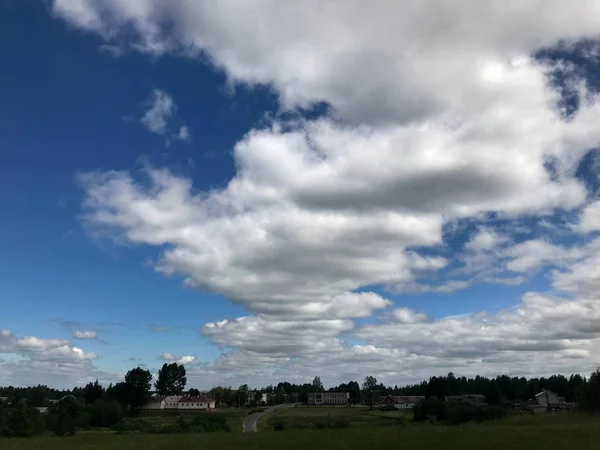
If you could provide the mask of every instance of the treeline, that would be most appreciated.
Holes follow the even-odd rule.
[[[0,389],[0,396],[6,399],[0,401],[0,436],[29,436],[49,431],[58,436],[73,435],[77,429],[101,428],[114,427],[120,429],[127,428],[126,416],[135,414],[139,408],[150,400],[152,375],[149,370],[138,367],[127,372],[123,381],[105,388],[96,380],[83,387],[70,390],[55,390],[43,385],[26,388],[16,388],[11,386]],[[179,364],[163,364],[154,386],[156,391],[164,395],[182,394],[187,381],[185,368]],[[190,429],[215,428],[215,424],[205,425],[196,422],[188,425]],[[37,408],[48,408],[43,413]]]
[[[133,426],[128,420],[151,398],[152,376],[150,371],[138,367],[129,371],[121,382],[104,387],[97,381],[69,390],[56,390],[44,385],[25,388],[12,387],[0,388],[0,436],[27,436],[40,433],[47,430],[57,435],[69,435],[80,429],[99,427],[126,430]],[[477,409],[445,403],[446,397],[468,393],[484,395],[488,406],[510,407],[510,403],[525,402],[544,389],[551,390],[569,402],[577,402],[581,410],[600,411],[600,371],[596,371],[588,378],[575,374],[568,377],[556,375],[546,378],[532,378],[500,376],[493,378],[477,376],[473,378],[456,377],[452,372],[445,376],[434,377],[420,383],[401,387],[384,385],[371,376],[367,376],[362,383],[352,381],[329,388],[332,392],[349,392],[351,405],[361,403],[372,407],[385,395],[417,395],[426,397],[427,401],[415,408],[415,421],[433,417],[445,421],[484,420],[501,417],[505,413],[499,409]],[[253,391],[245,384],[236,389],[229,387],[215,387],[209,393],[219,407],[244,405],[262,400],[262,393],[268,394],[268,404],[307,401],[309,392],[325,392],[321,378],[317,376],[312,383],[298,384],[283,382]],[[199,395],[198,389],[184,390],[187,382],[185,367],[175,363],[163,365],[153,388],[162,395],[188,394]],[[199,423],[199,419],[193,423],[180,422],[177,429],[197,430],[204,429],[208,430],[225,429],[218,423]],[[44,415],[34,407],[48,407]],[[161,432],[174,432],[170,428]]]
[[[456,377],[452,372],[445,376],[436,376],[417,384],[402,386],[387,386],[379,382],[373,377],[366,377],[369,381],[369,391],[375,391],[379,396],[392,395],[416,395],[441,398],[468,393],[485,395],[487,403],[501,404],[506,401],[525,402],[543,390],[547,389],[571,402],[585,401],[587,389],[590,380],[578,374],[567,377],[560,375],[539,378],[511,377],[503,375],[492,378],[478,376],[470,378],[464,377]],[[83,398],[88,405],[105,396],[117,401],[127,409],[140,406],[147,402],[150,395],[152,377],[149,371],[138,367],[128,372],[123,382],[109,385],[106,389],[97,382],[67,390],[56,390],[44,385],[22,388],[9,386],[0,389],[0,397],[7,397],[11,403],[29,406],[48,406],[47,400],[57,400],[67,395]],[[267,393],[270,405],[288,402],[307,402],[309,392],[321,392],[325,391],[321,378],[317,376],[312,383],[296,384],[284,382],[257,389],[257,393]],[[156,391],[163,395],[180,394],[184,392],[187,380],[184,366],[174,364],[164,365],[155,384]],[[208,395],[221,406],[245,406],[251,398],[251,389],[245,384],[237,388],[217,386],[209,391]],[[351,381],[326,389],[335,392],[349,392],[351,403],[363,403],[364,382]],[[186,391],[192,395],[199,395],[197,388]]]
[[[439,398],[466,393],[485,395],[487,403],[494,404],[500,404],[506,401],[519,402],[524,402],[532,398],[538,393],[544,390],[549,390],[571,402],[580,400],[587,388],[588,380],[577,373],[567,377],[560,375],[554,375],[547,378],[540,378],[510,377],[505,375],[489,378],[478,376],[472,378],[456,377],[451,372],[447,376],[435,377],[421,383],[400,388],[396,387],[386,392],[396,395],[421,395],[427,397],[435,396]]]
[[[333,392],[349,392],[351,404],[364,403],[366,394],[373,394],[377,397],[389,395],[404,395],[432,397],[443,399],[447,396],[453,396],[467,393],[484,395],[488,404],[502,404],[506,402],[525,402],[531,399],[538,393],[544,390],[549,390],[564,398],[568,402],[580,402],[586,400],[589,381],[586,377],[576,374],[567,377],[562,375],[553,375],[547,378],[543,377],[528,378],[503,375],[492,378],[478,376],[469,378],[456,376],[451,372],[445,376],[434,376],[427,380],[417,384],[402,386],[387,386],[377,381],[375,377],[369,376],[360,384],[355,380],[332,387],[326,390]],[[326,391],[320,378],[316,376],[312,383],[298,385],[287,382],[281,382],[274,386],[270,385],[259,390],[270,394],[270,402],[277,404],[292,401],[307,402],[309,392],[321,392]],[[221,389],[230,389],[233,397],[236,393],[229,388],[216,388],[215,392]]]

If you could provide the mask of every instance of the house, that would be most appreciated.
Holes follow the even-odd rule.
[[[183,396],[177,395],[175,396],[168,396],[164,397],[164,401],[165,403],[163,408],[160,409],[177,409],[178,405],[178,403],[182,397]]]
[[[153,396],[147,404],[143,406],[143,409],[155,410],[158,409],[165,409],[165,397],[161,396]]]
[[[555,411],[568,411],[575,408],[577,404],[570,402],[566,402],[566,399],[549,390],[545,390],[533,396],[535,397],[525,404],[525,408],[529,409],[535,413],[539,413]]]
[[[460,403],[467,404],[475,406],[486,406],[486,401],[485,396],[480,394],[460,394],[462,395],[446,396],[445,401],[449,403]]]
[[[189,410],[193,409],[198,410],[206,410],[215,409],[215,400],[209,398],[203,395],[198,396],[186,396],[181,398],[178,403],[177,409],[182,410]]]
[[[418,403],[426,399],[424,396],[396,396],[388,395],[382,399],[380,403],[384,405],[392,405],[398,409],[411,409]]]
[[[263,393],[256,391],[250,391],[247,393],[247,397],[245,405],[247,406],[250,405],[260,405],[265,404],[265,406],[268,402],[268,395],[267,393]]]
[[[548,390],[545,390],[535,395],[534,399],[536,403],[542,406],[548,406],[548,404],[554,404],[559,403],[559,399],[558,395],[553,392]]]
[[[151,410],[210,410],[215,409],[215,400],[209,398],[203,395],[198,396],[153,396],[146,405],[143,406],[142,409]]]
[[[308,405],[346,405],[349,401],[350,396],[348,392],[321,392],[317,393],[308,393]]]

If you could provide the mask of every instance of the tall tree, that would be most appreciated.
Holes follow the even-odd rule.
[[[91,404],[98,400],[102,398],[104,394],[104,389],[99,383],[97,379],[94,383],[88,383],[83,389],[83,396],[87,404]]]
[[[198,389],[194,388],[190,388],[188,391],[188,394],[191,396],[198,396],[200,395],[200,391]]]
[[[132,409],[142,406],[148,402],[150,395],[151,382],[152,376],[149,370],[146,370],[139,367],[131,370],[125,375],[125,383],[127,392],[128,402]]]
[[[324,387],[322,382],[320,376],[315,376],[312,383],[312,387],[315,393],[316,392],[322,392],[324,391]]]
[[[372,410],[378,396],[377,387],[377,379],[372,376],[365,377],[362,387],[363,401],[366,405],[368,405]]]
[[[238,389],[238,403],[240,406],[244,406],[248,402],[249,390],[249,386],[246,384],[242,384]],[[256,403],[260,400],[256,398],[255,398],[254,399]]]
[[[158,378],[154,385],[160,395],[178,395],[183,393],[187,382],[186,371],[184,366],[176,363],[172,363],[170,364],[164,363],[158,374]]]
[[[360,401],[360,387],[357,381],[350,381],[348,384],[348,390],[350,397],[350,403],[354,404],[354,405],[359,403]]]

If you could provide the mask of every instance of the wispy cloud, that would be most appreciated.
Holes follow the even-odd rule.
[[[159,333],[171,331],[173,331],[175,327],[163,325],[150,325],[150,328],[152,332]]]
[[[72,335],[74,339],[86,340],[90,340],[97,339],[98,335],[96,331],[90,330],[75,330]]]
[[[140,119],[140,121],[150,132],[164,137],[167,145],[173,140],[177,140],[189,142],[191,139],[190,131],[187,125],[182,125],[177,129],[173,130],[173,124],[177,110],[177,105],[171,96],[165,91],[158,89],[154,89],[151,94],[151,99],[147,102],[148,108]]]

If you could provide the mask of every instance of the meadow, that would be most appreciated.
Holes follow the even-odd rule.
[[[243,411],[230,412],[232,432],[166,435],[132,434],[119,435],[111,432],[81,432],[74,436],[61,438],[48,436],[17,439],[0,439],[0,449],[21,450],[89,450],[128,449],[133,450],[200,449],[278,449],[345,450],[371,448],[382,449],[435,449],[532,450],[541,449],[575,450],[600,449],[600,417],[575,414],[566,414],[550,416],[519,416],[491,423],[454,426],[435,424],[413,424],[406,413],[369,411],[364,408],[296,408],[275,414],[270,414],[260,420],[259,433],[245,434],[240,432]],[[342,428],[315,429],[313,424],[327,421],[348,423]],[[285,425],[284,431],[273,431],[272,424],[283,421]],[[240,424],[240,428],[234,427],[234,422]]]

